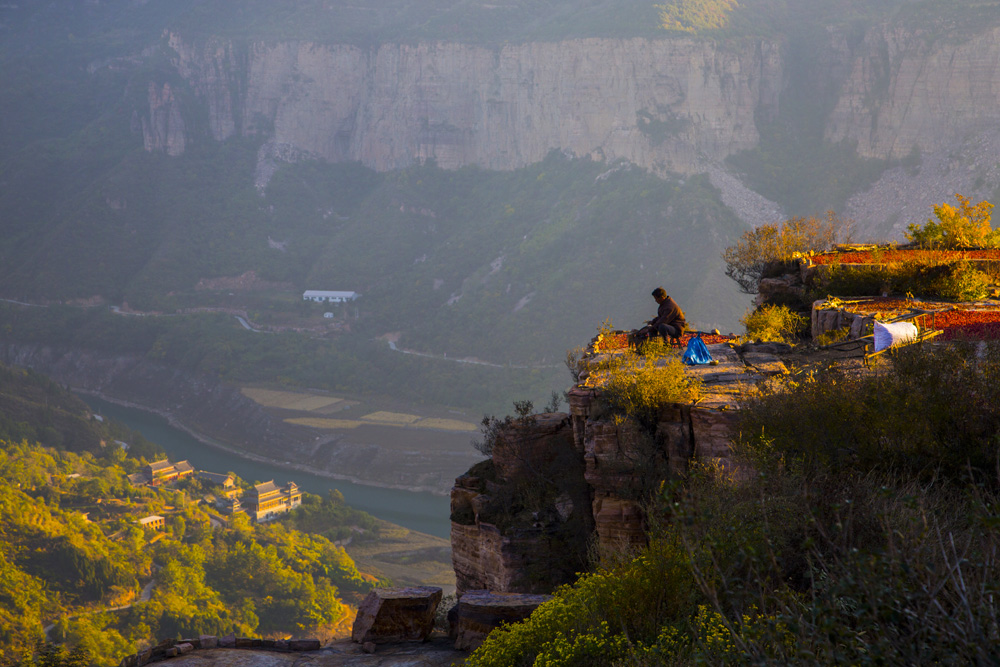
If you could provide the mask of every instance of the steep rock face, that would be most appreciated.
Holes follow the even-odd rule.
[[[827,124],[826,136],[830,141],[856,140],[861,156],[879,158],[903,158],[916,148],[933,152],[951,147],[971,133],[993,130],[1000,124],[1000,28],[995,28],[961,41],[931,37],[929,31],[895,26],[870,31],[860,47]]]
[[[180,105],[176,99],[169,83],[165,83],[160,86],[150,81],[148,89],[149,114],[141,118],[141,126],[145,151],[161,150],[172,156],[182,155],[186,146],[186,129],[181,113]]]
[[[709,350],[718,364],[690,368],[687,372],[702,378],[702,396],[696,404],[663,404],[653,433],[644,432],[632,422],[616,423],[600,402],[600,389],[579,385],[568,391],[569,414],[538,415],[495,444],[492,459],[458,478],[452,491],[452,556],[458,592],[481,589],[514,593],[549,593],[556,585],[572,581],[587,561],[592,543],[606,554],[645,545],[647,522],[643,501],[662,481],[685,473],[691,460],[735,472],[729,448],[735,429],[737,400],[745,386],[788,371],[768,346],[747,345],[736,350],[726,345],[712,345]]]
[[[555,149],[612,160],[622,158],[654,170],[693,171],[706,159],[717,160],[757,144],[755,114],[775,112],[782,79],[780,46],[769,41],[723,50],[712,42],[694,40],[590,39],[487,47],[454,43],[386,44],[371,50],[351,46],[302,43],[252,44],[243,55],[230,43],[219,41],[194,45],[173,34],[169,39],[177,70],[207,107],[212,136],[221,140],[235,133],[266,133],[275,143],[293,146],[332,161],[357,160],[377,170],[399,168],[430,158],[446,169],[472,164],[492,169],[512,169],[536,162]]]

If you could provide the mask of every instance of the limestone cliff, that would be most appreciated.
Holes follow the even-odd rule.
[[[738,349],[722,344],[709,346],[717,365],[693,367],[687,372],[701,377],[704,392],[696,404],[665,404],[660,409],[654,435],[642,434],[632,422],[617,423],[601,404],[600,391],[580,385],[569,391],[570,413],[540,415],[511,429],[494,447],[491,461],[479,464],[457,480],[452,492],[452,555],[458,592],[479,589],[516,593],[547,593],[585,569],[593,544],[599,552],[616,551],[645,544],[647,527],[644,501],[662,482],[685,473],[691,459],[728,468],[737,397],[745,385],[787,371],[768,345],[746,345]]]
[[[172,156],[183,155],[186,145],[186,129],[178,102],[169,83],[160,85],[150,82],[148,86],[148,115],[141,117],[141,128],[145,150],[150,151],[161,150]]]
[[[774,112],[783,76],[779,44],[765,41],[724,48],[713,42],[696,40],[585,39],[488,47],[456,43],[384,44],[375,48],[294,42],[260,43],[239,47],[224,40],[193,44],[174,34],[168,39],[174,67],[207,111],[211,135],[220,140],[236,134],[264,133],[275,144],[291,146],[330,161],[355,160],[378,170],[398,168],[431,158],[446,169],[473,164],[492,169],[512,169],[539,161],[552,149],[611,160],[624,159],[654,170],[695,171],[706,160],[717,160],[757,144],[756,114]]]
[[[995,28],[960,41],[930,37],[930,30],[893,26],[870,31],[859,48],[827,124],[826,137],[834,142],[843,139],[856,141],[861,156],[882,158],[903,158],[913,150],[934,151],[953,147],[969,134],[1000,129],[1000,28]]]

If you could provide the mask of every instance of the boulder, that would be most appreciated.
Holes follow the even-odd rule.
[[[436,610],[442,596],[442,589],[437,587],[404,587],[377,589],[369,594],[359,607],[352,631],[352,641],[363,644],[368,642],[385,643],[426,640],[432,631]]]
[[[539,605],[552,598],[548,595],[502,593],[492,593],[488,591],[468,591],[459,599],[455,633],[455,649],[472,650],[479,647],[491,631],[503,625],[519,622],[531,615]]]

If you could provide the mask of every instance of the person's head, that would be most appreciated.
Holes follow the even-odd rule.
[[[658,287],[652,291],[652,295],[657,303],[662,303],[667,297],[667,293],[663,287]]]

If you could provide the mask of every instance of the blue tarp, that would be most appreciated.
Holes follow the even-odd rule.
[[[699,334],[690,339],[684,352],[681,360],[686,364],[693,365],[708,364],[712,362],[712,357]]]

